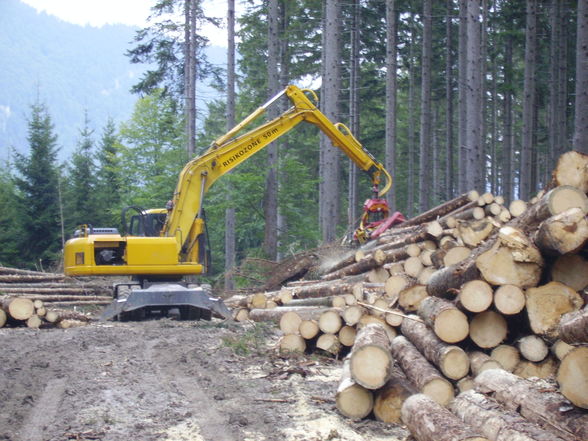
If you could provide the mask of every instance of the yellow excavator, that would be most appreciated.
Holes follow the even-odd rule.
[[[380,197],[388,191],[392,183],[391,176],[379,162],[359,143],[346,126],[340,123],[333,124],[316,106],[318,100],[314,91],[290,85],[252,113],[227,133],[214,141],[209,149],[200,156],[188,162],[180,174],[173,197],[165,208],[145,210],[139,207],[130,207],[123,210],[123,232],[110,228],[93,228],[87,225],[79,227],[73,238],[66,242],[64,252],[64,273],[70,276],[120,275],[133,276],[133,282],[115,285],[113,303],[106,308],[101,318],[105,320],[114,318],[138,320],[148,314],[166,312],[177,308],[182,319],[209,319],[212,313],[226,318],[230,318],[230,311],[221,301],[210,296],[209,286],[194,286],[181,283],[183,276],[204,274],[208,265],[207,238],[202,206],[204,195],[216,180],[304,121],[316,126],[362,170],[370,175],[375,198]],[[238,135],[282,96],[289,98],[291,106],[278,117]],[[135,213],[127,220],[127,215],[131,210]],[[380,190],[383,177],[386,181]]]

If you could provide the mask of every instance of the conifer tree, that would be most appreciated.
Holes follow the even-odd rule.
[[[0,242],[2,245],[0,248],[0,265],[5,266],[18,266],[21,264],[19,244],[19,239],[22,235],[22,227],[20,221],[19,211],[16,188],[7,163],[0,172],[0,206],[3,208],[0,211]]]
[[[117,225],[120,219],[121,197],[120,144],[116,132],[116,128],[113,120],[109,119],[104,129],[98,145],[97,160],[96,189],[96,199],[98,210],[96,223],[102,226],[113,227]]]
[[[48,110],[44,104],[38,102],[31,106],[31,116],[28,122],[28,141],[30,150],[28,155],[16,153],[15,165],[19,175],[14,179],[19,193],[19,205],[23,230],[20,242],[21,255],[25,266],[31,267],[44,268],[58,260],[61,242],[60,237],[60,230],[57,161],[57,137],[54,133],[54,127]]]

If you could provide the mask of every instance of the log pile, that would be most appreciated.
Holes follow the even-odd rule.
[[[336,398],[340,412],[352,418],[362,418],[372,411],[376,418],[397,423],[400,417],[418,439],[584,440],[588,436],[562,416],[562,412],[588,427],[588,399],[588,309],[586,305],[588,281],[588,220],[588,156],[570,151],[560,158],[550,186],[530,201],[513,201],[507,207],[502,197],[470,192],[389,230],[379,238],[323,267],[320,280],[289,282],[281,290],[258,295],[283,330],[285,340],[296,340],[296,345],[281,349],[291,352],[318,349],[340,358],[350,353]],[[540,399],[528,391],[550,390],[552,403],[530,403],[531,410],[512,404],[498,386],[488,384],[489,371],[496,383],[521,384],[517,389],[522,396]],[[237,319],[262,319],[251,297],[239,300],[243,313]],[[374,363],[363,361],[361,366],[378,366],[378,372],[365,372],[351,361],[355,353],[373,353]],[[550,423],[531,416],[549,409],[558,410]],[[528,378],[552,379],[548,386],[538,386]],[[448,427],[431,435],[422,427]],[[289,326],[282,327],[283,311],[288,313]],[[316,339],[328,335],[328,343],[319,346]],[[392,361],[383,356],[389,344]],[[416,419],[416,409],[429,409]],[[361,408],[348,407],[349,403],[361,402]],[[366,374],[373,384],[360,378]]]
[[[110,290],[105,284],[93,282],[89,283],[82,283],[74,279],[67,278],[62,274],[47,273],[4,267],[0,267],[0,327],[9,326],[24,326],[35,329],[47,327],[53,327],[66,328],[85,325],[90,319],[90,315],[66,308],[81,306],[95,306],[108,304],[113,299]]]

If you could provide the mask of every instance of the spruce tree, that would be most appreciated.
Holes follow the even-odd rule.
[[[22,226],[20,222],[19,208],[16,189],[9,169],[8,164],[0,172],[0,206],[3,208],[0,211],[0,242],[2,245],[0,248],[0,265],[5,266],[19,266],[21,263],[19,243],[19,239],[22,235]]]
[[[56,164],[58,151],[57,142],[57,137],[54,133],[54,127],[48,110],[44,104],[38,102],[31,106],[31,116],[28,122],[28,140],[30,151],[28,155],[16,153],[15,165],[19,175],[14,179],[19,193],[19,206],[21,213],[23,231],[20,242],[21,255],[25,266],[40,268],[45,268],[58,260],[61,245],[60,234],[58,179]]]
[[[113,120],[109,119],[104,129],[98,146],[97,159],[97,163],[96,201],[100,211],[97,213],[97,225],[109,227],[113,227],[117,225],[120,220],[121,199],[120,144],[116,132],[116,128]]]

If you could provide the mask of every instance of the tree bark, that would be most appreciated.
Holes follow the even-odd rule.
[[[575,150],[588,154],[588,6],[585,1],[579,0],[577,14],[576,55],[575,117],[574,126],[574,136],[573,145]]]
[[[391,350],[394,358],[398,363],[408,378],[417,388],[422,393],[430,397],[438,403],[442,405],[446,405],[454,398],[453,386],[437,369],[433,367],[414,345],[403,336],[396,336],[391,343]]]
[[[395,9],[395,0],[388,0],[386,3],[386,115],[385,154],[385,167],[395,177],[396,162],[397,116],[397,78],[397,13]],[[392,212],[396,209],[396,188],[394,188],[385,195]]]
[[[422,45],[421,72],[421,99],[420,114],[419,167],[419,204],[420,212],[429,209],[432,179],[431,178],[431,155],[432,134],[431,89],[431,69],[432,47],[432,4],[431,0],[423,0],[423,5],[422,20],[423,24]]]
[[[402,334],[431,362],[437,366],[446,377],[452,380],[458,380],[464,377],[468,374],[470,365],[469,359],[464,350],[457,346],[447,344],[439,339],[429,327],[419,321],[408,319],[402,321],[401,330]],[[418,318],[416,316],[411,317]]]
[[[350,363],[351,377],[359,384],[368,389],[377,389],[383,386],[390,377],[393,361],[390,350],[390,341],[384,327],[377,324],[368,324],[358,332],[350,357]]]
[[[386,423],[401,424],[401,409],[404,401],[417,392],[413,384],[408,380],[403,372],[398,366],[394,366],[392,370],[391,376],[387,383],[375,393],[375,398],[373,411],[377,420]]]
[[[504,409],[495,400],[471,390],[458,395],[450,405],[450,410],[462,420],[491,440],[498,441],[563,441],[562,439],[521,417],[518,413]]]
[[[402,420],[407,426],[418,441],[490,441],[481,435],[476,434],[472,428],[464,423],[447,409],[443,407],[424,394],[417,394],[408,398],[404,403],[401,410]]]
[[[588,414],[578,409],[570,408],[569,402],[557,391],[550,384],[543,381],[533,381],[516,376],[503,370],[488,370],[477,376],[475,380],[477,391],[490,395],[508,409],[513,410],[518,410],[523,417],[541,426],[565,440],[576,441],[588,439]]]
[[[584,309],[562,315],[561,319],[558,325],[559,338],[569,344],[583,344],[588,343],[588,307],[585,307]]]

